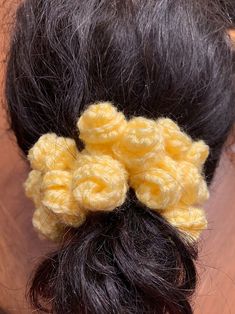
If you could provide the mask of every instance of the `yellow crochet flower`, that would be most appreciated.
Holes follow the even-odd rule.
[[[86,210],[95,211],[110,211],[123,204],[125,200],[128,188],[127,173],[121,163],[111,157],[106,155],[102,156],[90,155],[83,154],[78,158],[76,168],[73,177],[73,194],[78,203],[79,207]]]
[[[41,207],[36,209],[33,216],[33,220],[32,220],[34,228],[41,234],[48,239],[52,240],[53,241],[60,241],[64,231],[65,225],[62,224],[56,215],[46,208],[45,207]]]
[[[85,222],[87,213],[86,213],[83,211],[79,211],[79,213],[77,215],[73,214],[74,215],[66,214],[59,214],[58,217],[61,222],[66,225],[74,228],[78,228],[80,226]]]
[[[111,145],[121,136],[126,124],[126,120],[123,114],[116,109],[110,102],[100,102],[102,103],[91,104],[88,108],[82,115],[79,119],[77,125],[78,129],[80,133],[80,138],[85,144],[87,150],[94,153],[101,152],[107,154],[111,154]]]
[[[43,135],[30,150],[28,156],[32,169],[25,183],[26,195],[33,200],[36,208],[33,219],[33,224],[37,230],[48,238],[55,240],[61,239],[66,226],[78,227],[84,223],[89,212],[100,211],[110,211],[122,205],[125,201],[128,188],[128,183],[134,190],[139,201],[151,209],[160,212],[174,226],[187,234],[190,239],[196,240],[202,230],[206,228],[206,220],[203,210],[199,208],[208,198],[209,194],[207,185],[202,170],[204,164],[209,153],[209,147],[202,141],[194,142],[189,136],[182,132],[177,124],[168,118],[162,118],[155,121],[140,117],[135,117],[127,122],[123,114],[119,112],[110,102],[91,104],[79,119],[77,124],[81,138],[85,147],[83,152],[79,152],[73,139],[59,137],[53,133]]]
[[[202,206],[207,201],[208,201],[210,195],[208,186],[205,179],[203,177],[200,183],[198,194],[198,198],[194,205],[198,205]]]
[[[178,203],[178,202],[182,196],[182,188],[180,184],[182,180],[181,174],[178,170],[177,163],[169,157],[160,155],[161,156],[156,157],[152,164],[144,165],[140,168],[140,172],[138,174],[130,175],[130,184],[134,189],[136,193],[137,198],[144,204],[148,207],[155,210],[160,211],[174,205]]]
[[[32,170],[29,174],[27,179],[24,184],[25,192],[26,196],[32,200],[33,201],[36,208],[40,206],[41,206],[41,189],[42,179],[43,177],[41,172],[36,170]]]
[[[48,208],[52,211],[57,214],[61,214],[78,215],[79,211],[81,211],[78,206],[77,202],[73,196],[72,187],[72,172],[65,171],[61,170],[53,170],[49,171],[44,175],[41,188],[42,200],[43,205]]]
[[[65,170],[72,169],[74,163],[76,159],[77,149],[75,141],[69,138],[59,137],[55,133],[50,133],[41,136],[34,146],[29,150],[28,158],[33,169],[44,172],[50,170]]]
[[[209,149],[208,145],[204,144],[206,143],[202,141],[198,141],[193,143],[192,144],[187,153],[186,152],[185,160],[190,162],[200,169],[201,172],[201,169],[208,157],[209,153]]]
[[[196,166],[186,161],[187,162],[180,162],[179,165],[179,171],[181,171],[183,180],[180,183],[182,187],[183,191],[182,193],[181,202],[188,205],[196,205],[194,204],[200,205],[202,204],[208,199],[209,195],[208,189],[204,179]]]
[[[142,117],[138,117],[130,120],[127,124],[124,130],[121,138],[115,143],[113,147],[113,151],[115,156],[118,160],[122,161],[129,171],[137,171],[142,165],[156,156],[160,152],[164,150],[162,134],[156,126],[156,123],[153,121]]]
[[[185,155],[188,151],[192,145],[192,141],[190,137],[180,130],[179,126],[173,121],[171,119],[167,118],[161,118],[157,120],[156,125],[157,123],[157,128],[161,131],[163,135],[165,148],[167,153],[173,158],[177,160],[181,160],[180,159],[184,160],[185,159]]]
[[[197,241],[202,231],[206,229],[207,227],[207,222],[204,211],[200,208],[189,206],[182,206],[178,205],[176,208],[170,209],[162,213],[166,220],[176,228],[183,232],[189,240],[193,241]]]

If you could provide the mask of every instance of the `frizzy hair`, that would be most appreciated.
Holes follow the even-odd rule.
[[[6,85],[6,95],[11,125],[21,149],[26,154],[42,134],[50,132],[75,139],[78,147],[82,146],[76,130],[76,122],[86,105],[98,101],[111,101],[129,117],[142,116],[153,119],[164,116],[172,118],[194,139],[203,139],[210,148],[210,154],[204,170],[209,183],[212,179],[224,143],[234,121],[232,62],[232,54],[229,38],[226,34],[229,21],[218,2],[213,0],[135,0],[46,0],[26,0],[19,6],[9,55]],[[60,314],[78,313],[83,314],[138,314],[153,313],[189,314],[193,311],[190,302],[197,280],[195,264],[198,249],[160,215],[139,204],[132,190],[123,206],[110,213],[93,213],[81,227],[68,229],[58,250],[50,255],[37,269],[32,279],[29,297],[34,308],[46,312]]]

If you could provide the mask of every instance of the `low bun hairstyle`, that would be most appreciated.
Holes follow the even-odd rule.
[[[127,117],[140,116],[152,119],[163,117],[173,118],[194,140],[203,139],[210,148],[210,155],[205,166],[205,174],[209,184],[212,178],[223,146],[234,121],[232,54],[230,42],[226,29],[230,26],[228,18],[216,0],[135,0],[25,0],[18,9],[9,53],[6,86],[6,95],[10,120],[20,148],[26,155],[42,134],[51,132],[74,139],[79,147],[83,147],[76,129],[77,120],[88,104],[98,101],[112,101]],[[131,189],[124,204],[112,212],[93,212],[80,228],[68,228],[58,249],[40,264],[33,277],[29,294],[33,308],[39,311],[58,314],[144,314],[148,313],[155,314],[189,314],[193,312],[190,300],[195,288],[197,279],[195,265],[198,248],[159,214],[145,207],[138,202],[134,193]]]

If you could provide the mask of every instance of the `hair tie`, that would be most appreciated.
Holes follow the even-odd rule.
[[[27,196],[33,200],[36,208],[33,219],[33,224],[38,231],[48,238],[58,240],[64,232],[66,226],[78,227],[83,224],[90,212],[102,211],[104,212],[111,211],[121,206],[125,201],[129,187],[133,188],[139,201],[152,210],[160,213],[170,223],[181,231],[191,240],[197,240],[201,232],[207,225],[205,214],[201,206],[209,197],[208,189],[202,170],[209,153],[209,147],[202,141],[193,141],[188,135],[183,132],[175,122],[168,118],[160,118],[156,120],[152,120],[141,117],[134,117],[129,120],[109,102],[91,104],[82,114],[77,123],[80,138],[83,142],[85,147],[83,151],[79,151],[74,140],[69,138],[60,137],[53,133],[42,135],[29,152],[28,156],[32,169],[24,185]]]

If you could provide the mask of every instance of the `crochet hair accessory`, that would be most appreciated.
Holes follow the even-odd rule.
[[[202,206],[209,196],[208,188],[203,173],[203,166],[209,154],[209,147],[202,141],[193,141],[175,122],[168,118],[160,118],[156,120],[152,120],[141,117],[134,117],[128,121],[122,113],[110,102],[102,102],[89,105],[77,122],[80,139],[84,142],[84,149],[79,151],[74,140],[69,138],[60,137],[53,133],[43,134],[27,154],[32,169],[24,185],[27,196],[32,199],[36,208],[33,219],[33,226],[48,239],[59,240],[63,234],[67,226],[78,227],[83,224],[90,212],[110,212],[124,204],[129,187],[133,189],[139,202],[150,209],[159,213],[171,224],[182,232],[190,240],[196,241],[201,233],[207,226],[207,221]]]

